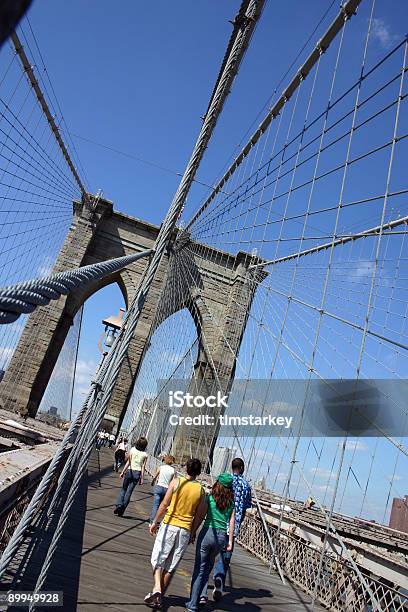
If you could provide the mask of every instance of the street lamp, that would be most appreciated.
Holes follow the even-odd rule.
[[[123,317],[126,309],[120,308],[118,315],[113,315],[101,321],[105,327],[104,331],[98,343],[98,347],[104,358],[109,351],[104,349],[110,349],[113,345],[117,332],[121,329],[123,322]]]
[[[102,357],[98,369],[98,373],[102,365],[106,356],[113,345],[118,331],[120,330],[123,324],[123,319],[125,312],[125,308],[120,308],[118,315],[112,315],[107,318],[102,320],[102,323],[105,327],[103,332],[98,342],[98,347],[102,355]],[[110,415],[104,415],[104,421],[110,421],[112,424],[111,432],[118,426],[118,419]]]

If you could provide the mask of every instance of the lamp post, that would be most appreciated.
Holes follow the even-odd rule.
[[[117,333],[122,326],[125,309],[120,308],[118,315],[113,315],[102,320],[102,323],[105,327],[103,332],[98,342],[98,347],[102,355],[102,358],[98,368],[98,372],[101,367],[105,358],[113,344]]]
[[[112,315],[102,320],[102,323],[105,327],[103,332],[98,342],[98,347],[102,355],[100,363],[98,367],[98,373],[102,366],[106,356],[113,345],[118,331],[121,329],[125,312],[125,308],[120,308],[118,315]],[[118,423],[118,419],[110,415],[105,415],[103,420],[113,422],[112,431],[114,430]]]

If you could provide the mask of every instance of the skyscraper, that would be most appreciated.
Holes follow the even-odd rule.
[[[235,448],[221,447],[215,447],[213,455],[213,461],[212,472],[215,477],[220,473],[225,472],[229,472],[231,469],[231,464],[232,460],[235,456],[236,450]]]
[[[405,495],[403,499],[399,498],[394,498],[393,501],[389,524],[390,527],[397,530],[408,533],[408,495]]]

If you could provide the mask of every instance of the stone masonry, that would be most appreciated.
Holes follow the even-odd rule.
[[[223,380],[222,386],[227,389],[235,370],[234,352],[238,351],[246,323],[246,309],[253,297],[253,283],[248,283],[247,267],[252,258],[241,252],[235,256],[193,243],[187,240],[191,248],[183,250],[183,240],[177,241],[181,245],[179,257],[164,256],[142,312],[141,317],[114,389],[107,415],[119,426],[123,419],[141,363],[149,335],[162,321],[155,316],[160,298],[168,290],[177,291],[172,285],[171,263],[185,268],[185,282],[172,301],[175,311],[187,307],[195,320],[200,343],[196,372],[205,372],[213,382],[216,369],[218,378]],[[35,416],[56,362],[74,317],[87,298],[106,285],[116,282],[122,291],[126,305],[129,306],[148,263],[147,259],[141,259],[122,271],[38,309],[29,318],[0,387],[0,407],[25,415]],[[111,202],[100,199],[92,213],[81,204],[75,201],[73,221],[52,272],[58,272],[153,248],[159,227],[115,211]],[[181,456],[185,455],[183,439],[186,432],[179,430],[176,435],[175,446]],[[200,443],[200,432],[190,432],[195,447]]]
[[[258,283],[265,277],[265,272],[260,270],[255,273],[249,270],[249,266],[260,259],[239,251],[236,256],[192,243],[188,246],[189,256],[195,260],[189,266],[198,271],[194,279],[190,276],[192,286],[185,292],[186,298],[193,306],[193,315],[199,319],[198,333],[199,343],[198,357],[189,389],[190,393],[206,396],[215,395],[219,390],[223,395],[229,393],[235,374],[236,360],[246,326],[248,315]],[[179,426],[174,437],[172,451],[178,462],[183,463],[192,455],[201,459],[204,465],[212,455],[219,431],[218,418],[223,411],[216,408],[212,409],[206,408],[205,412],[214,419],[214,426]],[[184,406],[181,412],[183,417],[196,415],[201,410]]]

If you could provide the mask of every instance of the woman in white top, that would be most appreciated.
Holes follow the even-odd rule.
[[[123,480],[122,487],[119,495],[114,513],[122,517],[126,508],[130,501],[131,496],[135,487],[138,483],[143,484],[144,473],[146,461],[148,456],[145,450],[147,446],[148,442],[146,438],[140,437],[130,451],[120,476]]]
[[[175,474],[175,470],[172,466],[175,462],[175,458],[171,455],[166,455],[163,460],[163,464],[156,472],[152,480],[151,485],[154,486],[154,501],[149,523],[152,524],[156,515],[158,509],[167,491],[169,485]]]

